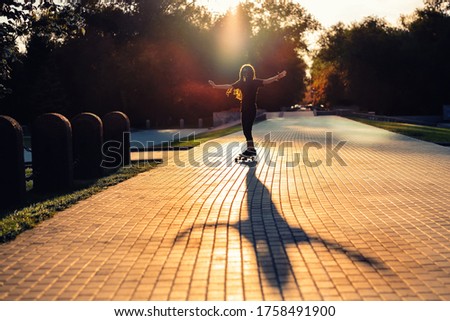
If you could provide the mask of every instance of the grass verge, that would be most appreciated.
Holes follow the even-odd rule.
[[[441,144],[450,144],[450,129],[419,125],[391,122],[387,122],[377,121],[353,117],[349,117],[350,119],[383,129],[415,138],[421,140]]]
[[[176,141],[172,143],[171,142],[171,146],[176,147],[190,147],[197,146],[207,141],[214,139],[231,134],[235,133],[241,130],[241,125],[236,125],[231,127],[214,131],[202,133],[198,135],[197,135],[191,139],[185,140],[187,139],[183,139],[180,141]]]
[[[75,190],[65,193],[53,194],[47,195],[37,194],[32,191],[28,192],[28,196],[29,200],[25,206],[21,208],[7,211],[0,213],[0,242],[6,242],[11,240],[24,231],[32,228],[42,221],[52,217],[59,211],[61,211],[82,200],[86,199],[95,194],[148,170],[156,166],[150,162],[145,164],[133,165],[127,168],[122,168],[110,175],[93,181],[76,182]]]

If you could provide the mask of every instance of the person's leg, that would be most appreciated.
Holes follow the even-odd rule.
[[[247,150],[255,150],[254,145],[252,133],[252,129],[253,125],[256,115],[256,110],[246,110],[242,112],[241,118],[241,122],[244,135],[246,139],[247,145]]]

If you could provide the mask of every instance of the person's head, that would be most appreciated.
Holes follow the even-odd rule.
[[[248,64],[244,64],[240,69],[239,78],[241,81],[245,81],[249,79],[251,80],[255,79],[256,76],[254,67],[252,65]]]

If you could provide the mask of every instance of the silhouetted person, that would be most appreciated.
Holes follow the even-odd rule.
[[[232,84],[226,84],[216,85],[213,81],[209,80],[209,84],[214,88],[227,90],[227,95],[234,93],[237,99],[241,101],[241,122],[243,131],[247,144],[247,149],[241,154],[245,156],[255,156],[256,152],[253,141],[252,130],[253,124],[256,117],[257,103],[257,94],[260,87],[270,84],[279,80],[286,76],[286,71],[283,71],[272,77],[265,79],[256,78],[255,68],[250,64],[246,64],[241,67],[238,80]]]

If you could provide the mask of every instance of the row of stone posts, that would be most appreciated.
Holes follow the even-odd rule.
[[[54,113],[44,114],[36,119],[32,127],[32,151],[33,189],[39,192],[51,192],[70,189],[73,185],[74,179],[93,179],[101,177],[106,169],[116,169],[130,164],[130,123],[128,118],[123,112],[111,112],[101,118],[91,113],[82,113],[73,118],[71,122],[64,116]],[[7,116],[0,116],[0,208],[6,207],[20,203],[24,200],[26,190],[23,137],[23,131],[18,122]]]
[[[12,118],[5,116],[0,116],[0,189],[0,207],[19,203],[24,199],[26,189],[25,184],[25,174],[23,140],[23,132],[19,123]]]

